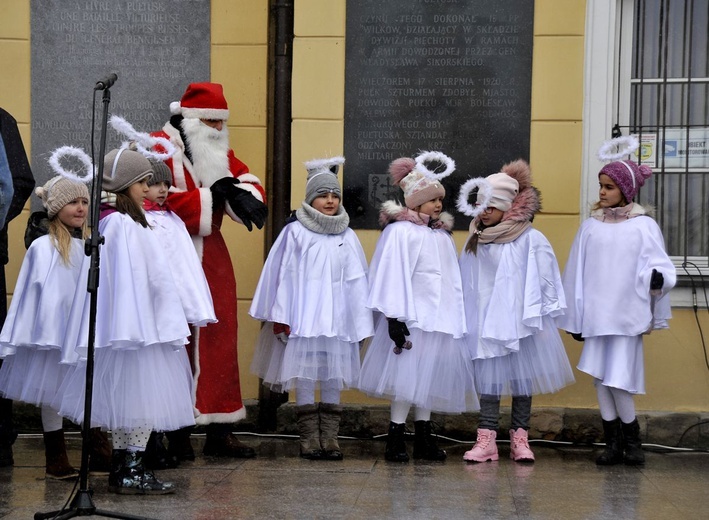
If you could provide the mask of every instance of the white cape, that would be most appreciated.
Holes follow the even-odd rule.
[[[349,342],[358,342],[373,335],[373,324],[372,313],[365,306],[368,289],[366,258],[356,234],[349,228],[337,235],[326,235],[310,231],[296,220],[285,227],[272,247],[263,269],[249,313],[253,317],[258,320],[286,324],[291,327],[291,337],[315,338],[323,336]]]
[[[163,249],[174,278],[178,282],[177,287],[188,322],[193,325],[200,327],[217,321],[214,310],[212,298],[202,266],[191,238],[182,220],[173,211],[160,211],[152,210],[145,213],[146,219]]]
[[[639,216],[620,223],[605,223],[591,217],[583,222],[574,240],[563,276],[563,283],[568,305],[565,315],[556,320],[560,328],[587,337],[614,335],[637,336],[651,329],[668,328],[667,320],[672,318],[668,293],[676,281],[675,267],[665,252],[664,241],[659,227],[651,217]],[[654,316],[651,308],[650,279],[653,268],[664,276],[664,286],[654,305]]]

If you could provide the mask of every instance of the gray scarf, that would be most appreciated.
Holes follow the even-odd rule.
[[[334,235],[342,233],[347,229],[350,220],[349,216],[342,205],[339,206],[337,214],[333,216],[329,216],[322,213],[315,209],[303,200],[302,207],[296,210],[296,216],[299,222],[308,229],[316,233],[323,234],[330,234]]]

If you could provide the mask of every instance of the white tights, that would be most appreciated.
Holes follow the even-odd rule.
[[[296,405],[299,406],[311,405],[315,403],[315,389],[316,381],[308,379],[298,379],[296,385]],[[338,381],[335,379],[320,382],[320,394],[321,402],[331,404],[340,404],[340,390]]]
[[[406,422],[407,417],[412,404],[405,401],[391,401],[391,422],[398,424],[402,424]],[[416,407],[415,412],[415,421],[429,421],[431,416],[431,410]]]
[[[612,421],[619,417],[623,423],[627,424],[633,422],[636,417],[636,413],[633,394],[625,390],[604,385],[601,380],[595,378],[594,383],[596,389],[599,406],[602,419],[606,421]]]
[[[41,406],[41,418],[43,430],[45,432],[51,432],[59,430],[63,428],[63,418],[53,409],[48,406]]]

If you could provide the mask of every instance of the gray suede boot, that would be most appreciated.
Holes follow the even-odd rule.
[[[320,429],[318,408],[317,404],[311,404],[297,407],[296,412],[298,429],[300,437],[300,456],[307,459],[314,460],[322,459],[323,454],[320,443]]]
[[[337,404],[325,403],[320,403],[320,443],[322,450],[324,459],[329,460],[342,460],[343,456],[338,441],[339,428],[342,414],[342,406]]]

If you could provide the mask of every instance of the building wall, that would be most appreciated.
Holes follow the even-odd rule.
[[[535,226],[547,236],[555,250],[562,268],[584,211],[580,207],[584,57],[585,0],[536,0],[532,81],[531,164],[536,184],[543,194],[543,211],[535,220]],[[311,158],[343,153],[344,74],[345,70],[345,0],[296,0],[293,80],[292,173],[291,207],[298,207],[304,194],[305,172],[302,163]],[[223,83],[233,116],[229,122],[233,147],[254,173],[263,178],[266,171],[267,113],[268,0],[212,0],[212,81]],[[709,381],[697,325],[690,309],[675,309],[670,331],[657,331],[646,338],[646,364],[647,394],[636,399],[639,410],[691,412],[709,410]],[[29,0],[0,0],[0,105],[17,117],[29,153],[30,141],[30,51]],[[263,262],[264,231],[247,232],[243,226],[225,222],[225,237],[230,245],[239,287],[239,337],[241,372],[244,397],[257,398],[259,381],[248,372],[259,324],[246,315]],[[547,406],[577,408],[595,408],[596,400],[590,377],[575,370],[577,383],[554,395],[535,397],[535,407]],[[24,214],[10,224],[11,261],[7,268],[9,288],[13,288],[24,251],[22,236],[26,219]],[[367,256],[371,258],[379,232],[358,231]],[[563,335],[571,364],[576,365],[582,345]],[[343,396],[343,402],[366,403],[378,402],[351,390]],[[467,235],[457,231],[454,238],[460,250]],[[700,315],[700,320],[705,326],[708,320]]]

